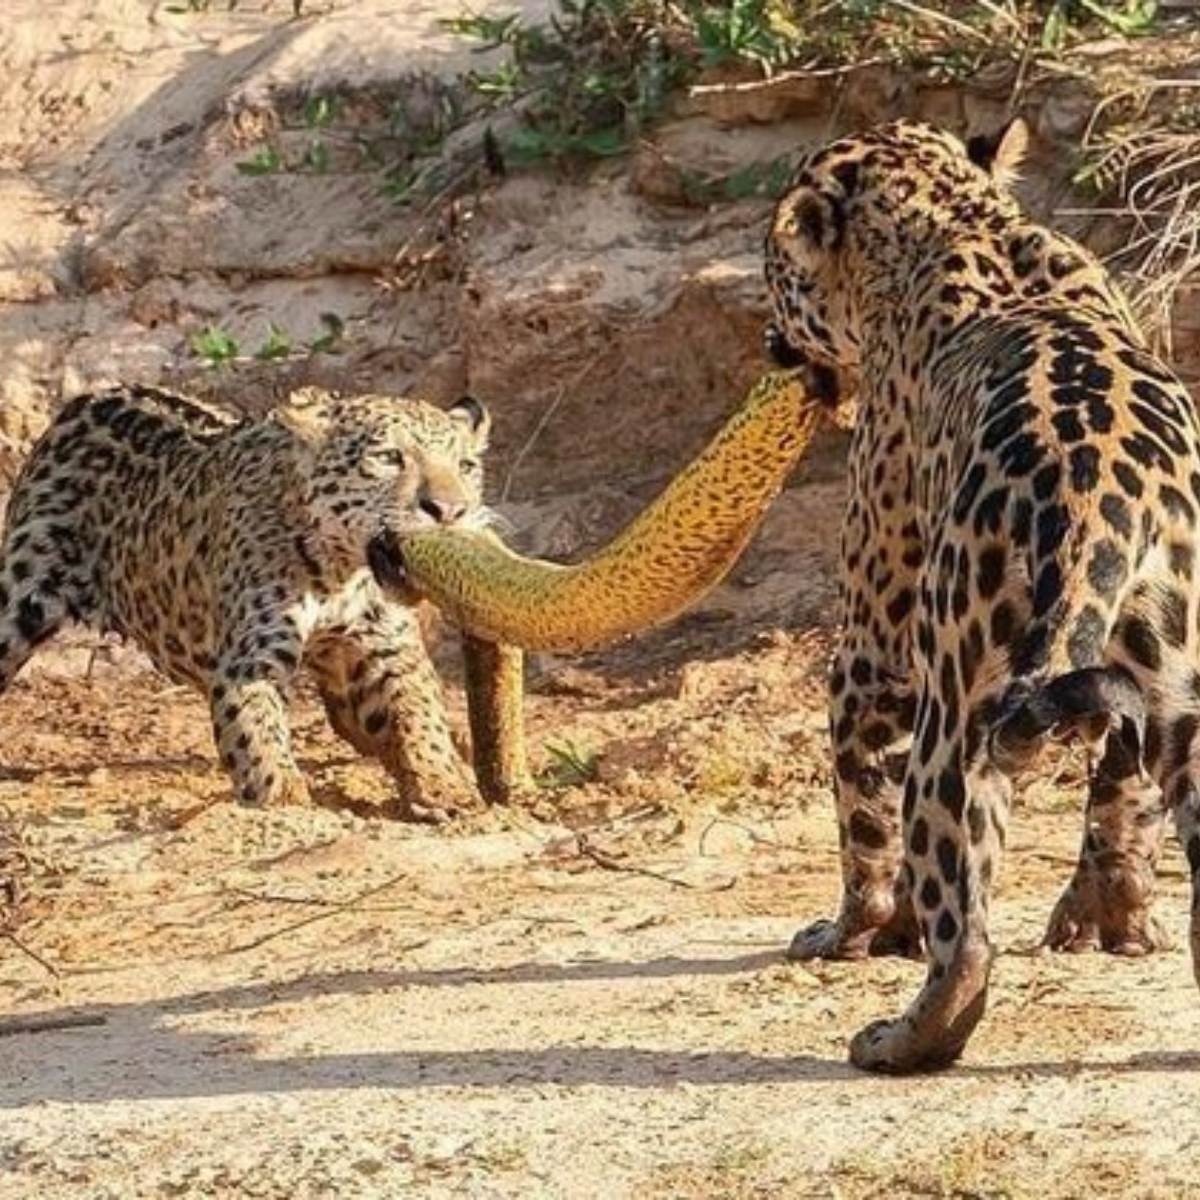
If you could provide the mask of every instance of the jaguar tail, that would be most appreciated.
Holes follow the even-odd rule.
[[[1037,684],[1021,679],[1008,687],[989,735],[989,753],[994,764],[1008,775],[1020,770],[1031,761],[1049,734],[1076,732],[1092,738],[1114,733],[1135,762],[1141,759],[1146,727],[1146,699],[1132,676],[1120,666],[1094,666],[1070,671]]]

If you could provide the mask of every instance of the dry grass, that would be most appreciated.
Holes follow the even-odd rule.
[[[1118,264],[1129,280],[1139,315],[1149,327],[1163,331],[1168,354],[1173,311],[1179,287],[1200,269],[1200,133],[1153,125],[1104,130],[1087,145],[1098,183],[1111,185],[1120,202],[1106,212],[1129,223],[1132,236],[1118,254]]]

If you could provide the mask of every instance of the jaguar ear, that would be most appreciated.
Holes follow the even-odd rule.
[[[1031,136],[1027,122],[1022,117],[1015,117],[1004,126],[990,134],[978,134],[968,139],[966,145],[968,157],[978,166],[987,171],[1000,187],[1010,188],[1019,181],[1021,168],[1028,152]]]
[[[844,194],[840,192],[824,191],[812,187],[802,186],[785,195],[776,208],[771,230],[772,237],[785,243],[797,241],[808,246],[825,250],[836,250],[841,243],[845,222]]]
[[[491,428],[491,416],[486,406],[472,395],[464,395],[447,411],[452,420],[465,424],[470,432],[474,435],[477,448],[481,451],[486,448]]]
[[[292,392],[282,404],[271,412],[270,418],[290,431],[301,440],[315,442],[328,434],[332,419],[332,397],[330,393],[316,387],[306,387]]]

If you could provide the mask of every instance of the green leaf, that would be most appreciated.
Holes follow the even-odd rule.
[[[309,343],[310,350],[314,353],[324,353],[333,351],[343,339],[345,328],[345,324],[341,317],[333,313],[321,313],[320,318],[324,331]]]
[[[598,755],[590,748],[582,747],[571,741],[558,742],[548,742],[544,748],[552,760],[545,770],[535,775],[536,786],[546,789],[557,789],[580,786],[597,779],[599,766]]]
[[[589,96],[602,97],[614,94],[619,94],[621,90],[621,81],[603,72],[591,72],[583,78],[580,85],[583,92]]]
[[[502,65],[492,72],[470,72],[466,78],[471,89],[481,95],[502,98],[511,97],[519,91],[523,83],[523,74],[518,66],[512,63]]]
[[[595,157],[609,157],[621,154],[626,150],[627,144],[623,129],[617,125],[577,136],[570,141],[571,149]]]
[[[236,358],[239,352],[238,343],[225,331],[219,327],[211,326],[191,338],[191,348],[196,355],[213,365],[219,365]]]
[[[554,156],[560,148],[561,144],[540,131],[529,128],[517,128],[509,135],[505,147],[505,158],[517,164],[528,164],[541,161]]]
[[[1134,0],[1119,7],[1114,4],[1102,3],[1098,0],[1077,0],[1081,8],[1123,36],[1142,36],[1152,31],[1157,15],[1158,5],[1156,0]]]
[[[448,32],[478,41],[482,44],[474,48],[476,52],[483,52],[513,42],[520,31],[521,13],[515,13],[497,18],[491,18],[484,16],[468,16],[438,19],[437,25]]]
[[[315,172],[321,174],[325,173],[329,166],[329,153],[327,145],[321,139],[314,139],[309,146],[304,159],[305,165]]]
[[[334,118],[334,100],[331,96],[320,94],[308,98],[305,103],[303,116],[306,127],[310,129],[319,129],[328,126]]]
[[[245,175],[258,176],[278,173],[282,170],[283,164],[281,157],[274,146],[269,144],[262,147],[249,159],[241,161],[236,164],[237,170]]]
[[[1048,14],[1043,25],[1040,38],[1041,50],[1049,52],[1055,52],[1061,49],[1065,41],[1068,28],[1068,22],[1064,5],[1057,4]]]
[[[273,361],[286,358],[290,355],[292,347],[290,337],[283,331],[272,323],[268,327],[268,336],[256,353],[255,357],[264,361]]]

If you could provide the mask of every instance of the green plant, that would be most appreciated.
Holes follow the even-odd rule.
[[[1114,32],[1126,37],[1140,37],[1152,32],[1158,16],[1159,0],[1120,0],[1104,3],[1099,0],[1073,0],[1073,4],[1068,5],[1097,20]],[[1060,0],[1060,5],[1068,1]]]
[[[194,353],[212,366],[217,366],[227,363],[238,356],[239,346],[235,339],[223,329],[218,326],[210,326],[192,337],[190,344]]]
[[[327,312],[319,315],[321,331],[307,342],[298,352],[294,338],[285,330],[269,322],[265,339],[254,352],[253,357],[261,362],[274,362],[306,354],[336,353],[345,337],[345,321],[335,313]],[[242,354],[239,344],[223,327],[211,325],[190,338],[190,348],[194,354],[212,366],[220,366],[239,358]]]
[[[727,4],[691,3],[687,10],[693,23],[702,61],[707,66],[718,66],[741,60],[753,61],[768,67],[779,65],[789,56],[789,44],[784,30],[773,22],[772,0],[732,0]]]
[[[674,96],[706,69],[746,63],[767,74],[781,69],[838,71],[877,62],[896,65],[941,82],[967,79],[995,60],[1019,65],[1046,59],[1069,61],[1073,41],[1098,31],[1133,36],[1151,31],[1157,20],[1158,0],[556,0],[540,24],[517,13],[470,13],[441,20],[440,25],[488,56],[457,85],[409,112],[403,96],[391,102],[373,132],[340,129],[343,102],[338,95],[313,92],[291,118],[291,135],[301,126],[309,135],[295,150],[265,144],[237,168],[253,176],[288,171],[328,172],[340,162],[330,149],[345,142],[357,148],[360,166],[382,171],[385,190],[402,203],[437,204],[463,194],[485,171],[496,177],[509,168],[609,159],[620,155],[669,110]],[[713,202],[776,194],[784,169],[767,166],[694,181],[696,196]],[[487,130],[480,140],[447,137],[470,121]],[[357,103],[344,114],[350,124],[362,117]],[[728,84],[702,79],[710,88],[743,86],[742,79]]]
[[[337,106],[336,97],[328,94],[316,93],[306,99],[303,106],[303,120],[307,129],[314,130],[326,128],[332,124],[336,116]]]
[[[535,774],[535,782],[538,787],[546,789],[558,789],[580,786],[596,779],[598,774],[598,755],[587,747],[581,747],[572,741],[547,742],[545,749],[551,760],[545,769]]]
[[[718,1176],[732,1176],[736,1177],[755,1176],[772,1161],[774,1149],[768,1142],[756,1140],[746,1141],[727,1141],[720,1146],[713,1161],[713,1167]]]
[[[256,352],[255,357],[264,361],[273,361],[289,357],[292,350],[292,344],[291,339],[287,334],[272,323],[268,327],[268,334],[262,345]]]
[[[319,134],[334,123],[337,109],[336,98],[330,95],[318,93],[310,96],[305,100],[302,113],[304,125],[314,136],[311,137],[303,159],[303,166],[317,173],[326,173],[329,165],[329,151],[327,143]]]
[[[1073,27],[1092,19],[1113,32],[1126,37],[1144,36],[1153,30],[1158,14],[1158,0],[1056,0],[1045,17],[1040,38],[1040,46],[1043,51],[1057,53],[1065,46]]]
[[[326,143],[320,139],[313,139],[306,150],[303,161],[303,165],[318,174],[323,174],[328,170],[329,162],[329,152]]]
[[[671,88],[693,68],[689,57],[669,54],[664,37],[667,7],[652,0],[560,0],[547,25],[526,25],[517,14],[497,18],[473,15],[443,21],[443,27],[478,43],[477,51],[506,50],[507,57],[488,69],[470,72],[467,83],[488,108],[509,110],[517,119],[514,128],[500,137],[502,158],[520,165],[545,161],[604,158],[623,152],[635,132],[664,112]]]
[[[769,160],[756,161],[724,174],[710,175],[694,171],[683,171],[681,180],[683,193],[689,203],[705,205],[725,201],[733,202],[750,199],[777,199],[786,189],[793,171],[792,155],[785,154]]]
[[[520,27],[522,17],[518,12],[498,17],[472,14],[451,18],[444,18],[439,22],[442,28],[449,32],[477,41],[480,52],[511,44]]]
[[[321,313],[319,319],[324,331],[309,342],[309,350],[314,353],[325,353],[332,352],[338,348],[344,337],[345,329],[345,323],[341,317],[334,313]]]
[[[431,163],[405,163],[401,168],[388,171],[383,188],[384,192],[400,203],[407,204],[423,192],[435,193],[441,190],[441,179],[449,179],[449,170],[436,160]]]
[[[260,147],[249,159],[238,162],[236,166],[238,171],[246,175],[257,176],[279,173],[283,168],[283,161],[277,149],[271,143]]]

